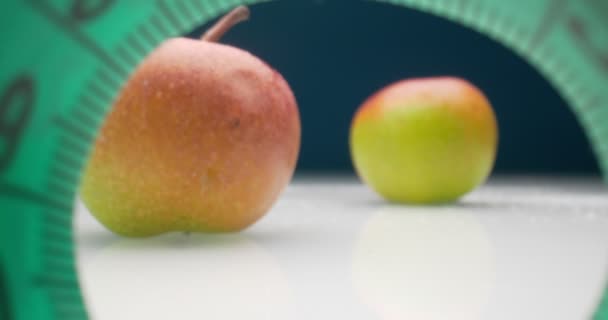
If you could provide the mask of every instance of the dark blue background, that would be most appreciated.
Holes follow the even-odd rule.
[[[352,171],[348,147],[348,132],[353,113],[363,100],[379,88],[399,79],[439,75],[454,75],[468,79],[484,91],[494,106],[500,127],[499,151],[495,170],[499,172],[544,173],[598,173],[597,164],[583,130],[565,102],[545,79],[525,61],[503,46],[476,32],[441,18],[412,10],[387,4],[357,1],[278,1],[253,6],[251,20],[236,27],[226,35],[222,42],[243,48],[260,57],[282,73],[290,84],[298,100],[302,121],[302,146],[298,167],[302,171],[311,170]],[[198,36],[208,26],[204,26],[191,34]]]

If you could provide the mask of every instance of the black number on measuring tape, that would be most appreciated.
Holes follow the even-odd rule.
[[[547,7],[542,19],[541,19],[536,33],[532,36],[531,41],[531,45],[533,49],[540,44],[553,29],[566,10],[568,0],[552,0],[547,3]]]
[[[75,0],[73,4],[70,9],[70,14],[73,20],[79,22],[83,22],[94,18],[105,12],[111,5],[115,0],[99,0],[95,1],[79,0]]]
[[[3,265],[0,262],[0,319],[12,320],[12,313],[10,308],[8,290],[7,277],[4,271]]]
[[[0,171],[6,169],[10,163],[18,146],[21,135],[26,125],[32,110],[34,101],[34,83],[31,77],[25,76],[20,76],[13,81],[0,95]]]
[[[582,20],[575,16],[571,16],[567,22],[567,26],[569,30],[574,36],[579,45],[590,57],[596,61],[603,70],[604,73],[608,74],[608,50],[602,51],[598,46],[594,45],[586,27]]]
[[[608,74],[608,50],[602,51],[598,46],[593,44],[586,22],[574,13],[567,10],[570,9],[568,0],[551,0],[548,3],[546,12],[538,27],[536,34],[532,37],[531,46],[536,47],[551,32],[558,23],[564,22],[567,29],[574,38],[580,48],[592,59],[598,64],[603,71]],[[599,17],[599,20],[605,22],[608,17],[608,2],[605,0],[584,0],[578,4],[586,7],[588,11]]]

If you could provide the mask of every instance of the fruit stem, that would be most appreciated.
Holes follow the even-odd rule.
[[[239,6],[234,9],[221,18],[217,23],[212,26],[209,30],[205,32],[201,38],[201,40],[205,41],[216,42],[230,29],[235,25],[239,23],[248,19],[250,14],[248,7],[244,6]]]

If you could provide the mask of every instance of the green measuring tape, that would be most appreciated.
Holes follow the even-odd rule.
[[[0,8],[0,176],[0,319],[85,319],[87,315],[80,292],[75,264],[72,227],[72,208],[81,169],[97,129],[114,95],[130,72],[142,58],[165,38],[182,34],[240,4],[252,4],[259,1],[214,0],[90,0],[4,0]],[[608,0],[394,0],[389,2],[439,15],[473,28],[507,45],[537,68],[557,89],[567,101],[586,131],[608,182]],[[594,319],[608,319],[608,294],[590,311],[589,316]]]

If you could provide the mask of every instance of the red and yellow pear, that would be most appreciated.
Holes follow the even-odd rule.
[[[227,14],[200,39],[174,38],[164,42],[139,65],[123,87],[102,127],[87,165],[81,185],[81,198],[92,214],[109,229],[124,236],[145,237],[173,231],[196,232],[226,232],[244,229],[260,219],[271,207],[292,177],[298,156],[300,143],[300,121],[296,101],[288,84],[281,75],[258,58],[243,50],[216,42],[231,26],[248,18],[249,12],[246,7],[240,7]]]

